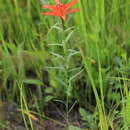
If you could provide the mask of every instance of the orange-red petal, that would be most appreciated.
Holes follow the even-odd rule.
[[[78,0],[74,0],[70,2],[65,5],[66,9],[66,11],[73,5],[77,2],[78,2]]]
[[[57,10],[55,9],[57,8],[51,5],[44,5],[41,7],[49,9],[53,11]]]
[[[66,14],[66,15],[76,11],[79,11],[81,9],[73,9],[69,10]]]
[[[45,15],[49,15],[58,16],[54,13],[56,12],[46,12],[41,14]]]
[[[61,17],[65,22],[66,16],[66,15],[65,15]]]

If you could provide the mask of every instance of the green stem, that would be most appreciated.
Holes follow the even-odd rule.
[[[65,30],[65,28],[64,21],[61,17],[62,25],[63,30]]]
[[[68,69],[66,65],[67,65],[67,47],[65,42],[64,47],[64,51],[65,63],[66,77],[65,75],[66,80],[65,78],[66,82],[67,85],[66,86],[66,91],[69,91],[68,90],[69,84],[68,79],[69,81],[68,73]],[[69,97],[67,92],[66,93],[66,118],[67,126],[68,128],[68,124],[69,112]],[[61,17],[62,24],[63,32],[64,34],[65,28],[64,21]]]
[[[67,124],[68,126],[68,122],[69,112],[69,97],[67,93],[66,95],[66,116]],[[67,85],[67,87],[68,87],[68,86]]]

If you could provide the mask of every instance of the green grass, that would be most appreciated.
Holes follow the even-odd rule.
[[[130,71],[130,11],[130,4],[129,0],[119,1],[121,0],[100,0],[96,1],[80,0],[72,8],[80,8],[80,11],[68,15],[65,22],[66,30],[62,30],[62,24],[60,19],[54,16],[43,16],[42,13],[48,10],[42,8],[42,4],[55,4],[54,0],[50,1],[26,0],[1,0],[0,3],[0,99],[4,102],[8,102],[15,105],[22,110],[26,110],[28,113],[33,105],[37,113],[42,116],[42,113],[50,102],[59,102],[64,104],[66,108],[66,115],[67,125],[69,125],[69,120],[76,104],[78,104],[82,119],[85,120],[88,128],[95,129],[107,130],[110,128],[114,130],[125,129],[125,130],[129,129],[129,107]],[[33,129],[33,123],[29,113],[28,114],[31,128]],[[26,128],[30,127],[26,123],[24,112],[22,112]],[[94,122],[95,126],[91,125],[91,120]],[[88,113],[89,117],[85,116],[85,112]],[[68,2],[62,0],[63,4]],[[39,116],[40,120],[43,120],[43,118]],[[22,86],[18,84],[20,82]]]

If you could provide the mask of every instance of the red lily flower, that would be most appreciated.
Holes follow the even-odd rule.
[[[65,5],[60,2],[60,0],[55,0],[56,4],[56,7],[55,7],[51,5],[44,5],[41,7],[46,8],[52,10],[52,12],[47,12],[42,14],[45,15],[50,15],[57,16],[63,19],[64,21],[66,19],[66,15],[68,15],[68,14],[79,10],[81,9],[73,9],[69,10],[70,7],[78,1],[79,0],[74,0]]]

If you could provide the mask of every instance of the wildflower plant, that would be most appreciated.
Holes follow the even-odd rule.
[[[58,64],[59,62],[59,66],[49,67],[49,69],[57,69],[63,73],[64,77],[64,81],[66,93],[66,104],[65,102],[66,108],[66,119],[68,124],[68,116],[71,111],[76,103],[76,100],[74,103],[70,108],[69,103],[69,98],[71,95],[72,86],[71,84],[72,80],[76,78],[76,77],[84,70],[80,68],[80,70],[79,70],[79,66],[77,70],[79,71],[79,72],[75,74],[72,76],[70,76],[70,71],[75,70],[77,69],[75,68],[70,67],[70,63],[69,65],[70,59],[71,57],[77,54],[80,54],[80,52],[72,49],[69,45],[70,43],[70,41],[69,41],[74,31],[73,29],[69,34],[67,34],[65,33],[69,32],[67,31],[72,29],[72,27],[68,29],[65,29],[64,23],[66,19],[66,16],[71,13],[77,11],[81,10],[79,9],[73,9],[69,10],[71,6],[75,4],[79,0],[74,0],[65,5],[60,2],[60,0],[55,0],[56,4],[56,7],[55,7],[51,5],[44,5],[41,7],[46,8],[51,10],[51,12],[44,12],[43,15],[51,15],[56,16],[60,18],[61,18],[62,22],[62,29],[57,29],[62,32],[60,34],[63,39],[61,44],[53,44],[51,45],[59,46],[63,47],[63,55],[60,54],[55,52],[50,52],[50,54],[56,56],[57,59],[59,59]],[[63,102],[62,100],[61,102]]]

